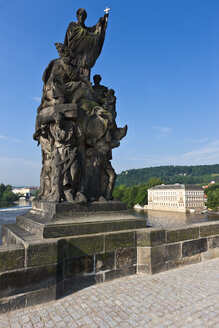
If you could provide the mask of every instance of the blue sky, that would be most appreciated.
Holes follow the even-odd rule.
[[[219,48],[218,38],[219,24],[219,0],[141,0],[137,1],[99,0],[64,1],[52,0],[0,0],[0,72],[0,106],[1,110],[0,129],[0,182],[16,185],[39,185],[39,180],[41,165],[41,151],[33,139],[36,111],[40,101],[43,84],[42,79],[43,71],[51,60],[58,57],[54,44],[56,42],[63,42],[66,30],[70,21],[75,21],[75,11],[81,7],[86,8],[88,15],[86,26],[92,26],[97,22],[106,6],[111,8],[105,42],[102,52],[91,74],[101,74],[103,84],[115,90],[117,98],[117,122],[120,127],[128,123],[128,133],[118,149],[113,149],[113,165],[118,173],[127,169],[161,165],[187,165],[219,163],[219,134],[218,130],[219,114],[219,66],[218,62]]]

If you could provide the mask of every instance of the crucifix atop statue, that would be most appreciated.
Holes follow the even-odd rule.
[[[106,9],[104,11],[107,15],[110,10],[110,8],[106,7]]]

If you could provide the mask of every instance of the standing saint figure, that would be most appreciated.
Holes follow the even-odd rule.
[[[77,22],[71,22],[67,30],[64,42],[64,46],[68,47],[71,51],[71,57],[74,65],[79,68],[80,74],[84,76],[90,81],[90,72],[101,52],[105,37],[105,33],[107,25],[107,19],[109,14],[107,13],[102,17],[99,20],[96,25],[90,27],[86,27],[84,23],[87,17],[86,9],[79,8],[76,14],[77,18]]]

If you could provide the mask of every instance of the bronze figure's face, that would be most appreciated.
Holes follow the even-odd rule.
[[[94,83],[99,85],[99,84],[101,80],[101,76],[99,75],[94,75],[93,78]]]
[[[76,15],[79,23],[83,25],[87,17],[87,14],[85,9],[81,8],[80,7],[77,11]]]

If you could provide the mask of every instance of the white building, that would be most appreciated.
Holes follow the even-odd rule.
[[[27,198],[28,198],[34,195],[34,193],[40,188],[36,187],[16,187],[18,188],[13,188],[12,191],[13,193],[22,195],[23,196]]]
[[[158,185],[149,189],[148,190],[148,204],[147,209],[169,211],[176,211],[183,212],[190,211],[190,209],[194,209],[195,211],[199,211],[204,209],[204,189],[198,185],[184,184],[176,184],[172,185]]]

